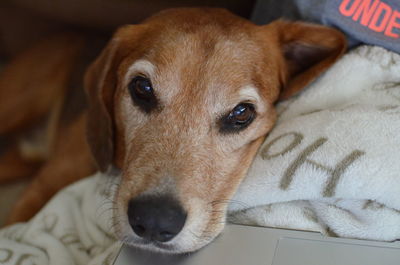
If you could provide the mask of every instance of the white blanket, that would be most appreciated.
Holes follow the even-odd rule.
[[[348,54],[336,64],[324,75],[296,98],[281,104],[278,124],[266,139],[247,176],[234,199],[242,203],[231,203],[230,211],[242,210],[230,217],[232,222],[317,231],[327,234],[334,234],[345,237],[392,241],[400,238],[400,56],[378,47],[363,46]]]
[[[297,98],[279,105],[281,114],[277,126],[267,138],[251,168],[230,206],[230,220],[239,223],[334,233],[340,236],[384,240],[400,239],[400,56],[386,51],[380,48],[362,47],[348,54],[322,77]],[[114,179],[97,174],[68,187],[59,193],[28,223],[16,225],[0,230],[0,264],[81,265],[111,264],[120,246],[113,236],[112,207],[109,199],[115,185],[109,182]]]
[[[112,209],[110,194],[115,186],[110,182],[112,178],[98,174],[80,181],[62,190],[28,223],[17,224],[0,230],[0,264],[11,265],[33,264],[38,265],[111,265],[121,245],[113,236]]]

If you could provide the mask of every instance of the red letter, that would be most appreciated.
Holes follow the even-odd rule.
[[[391,18],[385,31],[385,35],[391,37],[395,38],[399,38],[399,34],[394,33],[393,30],[395,28],[399,29],[400,32],[400,23],[395,21],[398,18],[400,18],[400,12],[396,11],[394,11]]]
[[[354,0],[350,7],[348,7],[349,3],[353,0],[343,0],[339,7],[339,10],[342,15],[347,16],[352,16],[354,12],[360,3],[361,0]]]
[[[354,15],[352,19],[355,21],[357,21],[360,17],[362,13],[361,21],[360,23],[365,26],[367,26],[376,8],[380,2],[379,0],[375,0],[371,6],[371,0],[364,0],[358,8]]]
[[[377,32],[383,32],[386,27],[387,23],[390,18],[392,11],[391,7],[388,5],[382,2],[381,1],[374,15],[370,24],[369,23],[369,28]],[[378,22],[380,18],[380,25],[377,25]],[[381,17],[382,13],[383,14],[385,15],[381,18]]]

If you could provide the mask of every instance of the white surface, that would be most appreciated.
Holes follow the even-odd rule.
[[[122,249],[114,265],[238,265],[383,265],[398,265],[400,258],[400,242],[392,243],[383,243],[358,240],[342,239],[325,237],[317,233],[294,231],[278,229],[229,225],[220,237],[203,249],[196,253],[174,257],[143,253],[125,246]]]

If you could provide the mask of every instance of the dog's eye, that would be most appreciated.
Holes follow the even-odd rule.
[[[129,91],[133,101],[143,110],[146,112],[149,112],[154,109],[157,105],[157,100],[154,94],[153,88],[150,80],[149,79],[142,76],[135,76],[131,81],[128,86]]]
[[[234,107],[229,114],[224,116],[221,120],[220,131],[224,133],[226,133],[235,132],[246,128],[254,119],[256,115],[255,108],[253,104],[247,103],[241,103]]]

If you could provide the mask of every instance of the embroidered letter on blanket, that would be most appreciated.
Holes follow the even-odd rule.
[[[319,138],[307,147],[298,155],[284,172],[280,184],[280,188],[283,190],[287,190],[292,182],[297,170],[303,165],[307,163],[319,169],[327,172],[330,177],[323,192],[323,197],[330,197],[334,196],[337,183],[348,167],[355,161],[365,154],[365,152],[359,150],[355,150],[345,157],[333,167],[327,166],[310,159],[309,156],[325,144],[329,140],[326,138]],[[304,137],[301,133],[293,132],[286,133],[279,136],[274,139],[263,148],[261,155],[264,160],[269,160],[287,153],[290,152],[300,145]],[[281,140],[286,140],[287,137],[293,138],[288,142],[289,144],[281,151],[271,154],[271,148]]]

